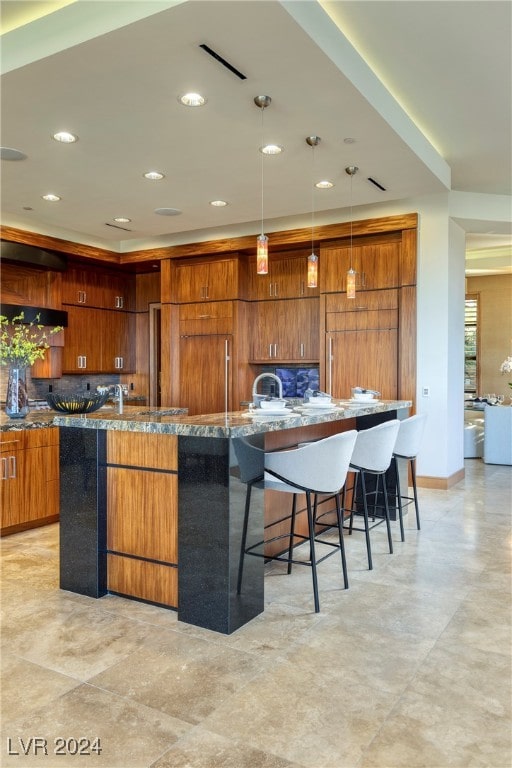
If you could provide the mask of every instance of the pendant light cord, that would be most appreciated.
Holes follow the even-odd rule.
[[[264,231],[263,232],[264,213],[264,155],[263,151],[264,141],[264,109],[262,106],[261,111],[261,146],[260,150],[261,156],[261,234],[263,237]]]

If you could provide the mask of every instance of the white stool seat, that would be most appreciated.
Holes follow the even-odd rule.
[[[422,442],[426,420],[425,414],[416,414],[400,422],[400,426],[397,438],[393,452],[393,460],[395,465],[396,475],[398,508],[401,536],[401,540],[404,541],[403,511],[403,501],[405,500],[407,504],[414,502],[415,508],[417,529],[420,530],[420,520],[416,481],[415,462]],[[404,459],[408,462],[411,473],[413,493],[413,498],[401,493],[398,460],[399,459]]]
[[[370,529],[385,521],[387,529],[389,552],[393,552],[390,523],[388,497],[384,474],[390,466],[400,424],[399,420],[394,419],[365,430],[359,431],[350,463],[349,471],[356,472],[356,477],[353,487],[353,496],[350,510],[349,534],[354,530],[364,530],[365,534],[369,569],[373,569],[370,535]],[[376,514],[378,505],[379,484],[382,484],[382,493],[384,500],[384,518]],[[364,519],[364,529],[355,528],[353,523],[355,514],[362,514]],[[367,474],[376,476],[376,485],[375,490],[367,490]],[[373,515],[372,526],[370,526],[369,517],[368,497],[373,499]],[[358,503],[357,491],[360,487],[363,509],[362,513],[355,511]]]
[[[315,611],[319,612],[317,565],[337,550],[341,553],[344,587],[348,588],[347,570],[343,537],[343,525],[339,495],[344,485],[357,435],[355,429],[289,450],[264,452],[242,438],[233,441],[239,463],[241,479],[248,484],[239,566],[238,593],[242,588],[244,556],[250,555],[287,562],[289,574],[293,564],[309,565],[312,571]],[[247,536],[251,488],[255,485],[271,490],[293,494],[292,513],[285,518],[290,520],[290,531],[267,540],[263,539],[247,546]],[[316,531],[316,494],[326,494],[335,497],[339,544],[323,539]],[[308,522],[308,535],[304,536],[295,532],[297,494],[306,494],[306,507]],[[271,555],[265,554],[264,545],[280,539],[288,539],[288,548],[283,554]],[[293,550],[296,540],[309,542],[309,560],[298,560],[293,558]],[[332,550],[322,557],[316,557],[315,543],[327,545]],[[321,524],[323,530],[334,526]],[[311,494],[315,495],[315,506],[311,501]],[[263,472],[261,461],[263,452]]]

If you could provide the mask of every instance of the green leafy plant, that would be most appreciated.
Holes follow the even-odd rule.
[[[26,367],[32,365],[36,360],[44,358],[46,349],[49,347],[48,336],[57,333],[62,330],[62,326],[57,326],[47,331],[43,325],[39,324],[40,314],[36,315],[35,320],[28,323],[24,322],[24,313],[22,312],[10,320],[5,316],[0,314],[0,325],[1,329],[0,342],[0,364],[18,367]]]

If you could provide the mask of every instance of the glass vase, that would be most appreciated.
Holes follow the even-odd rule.
[[[29,411],[28,395],[26,384],[26,367],[9,366],[5,411],[9,418],[25,418]]]

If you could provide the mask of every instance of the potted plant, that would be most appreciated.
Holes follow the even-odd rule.
[[[512,356],[508,356],[503,362],[500,367],[500,370],[502,374],[507,373],[511,374],[512,372]],[[512,381],[508,381],[508,385],[512,390]]]
[[[9,367],[5,411],[10,418],[24,418],[29,411],[26,383],[26,369],[38,359],[44,358],[45,352],[48,347],[47,338],[47,332],[44,326],[39,324],[40,314],[36,315],[35,321],[25,322],[24,313],[22,312],[10,320],[5,315],[0,315],[0,363]],[[58,326],[50,329],[49,333],[54,334],[63,329]]]

